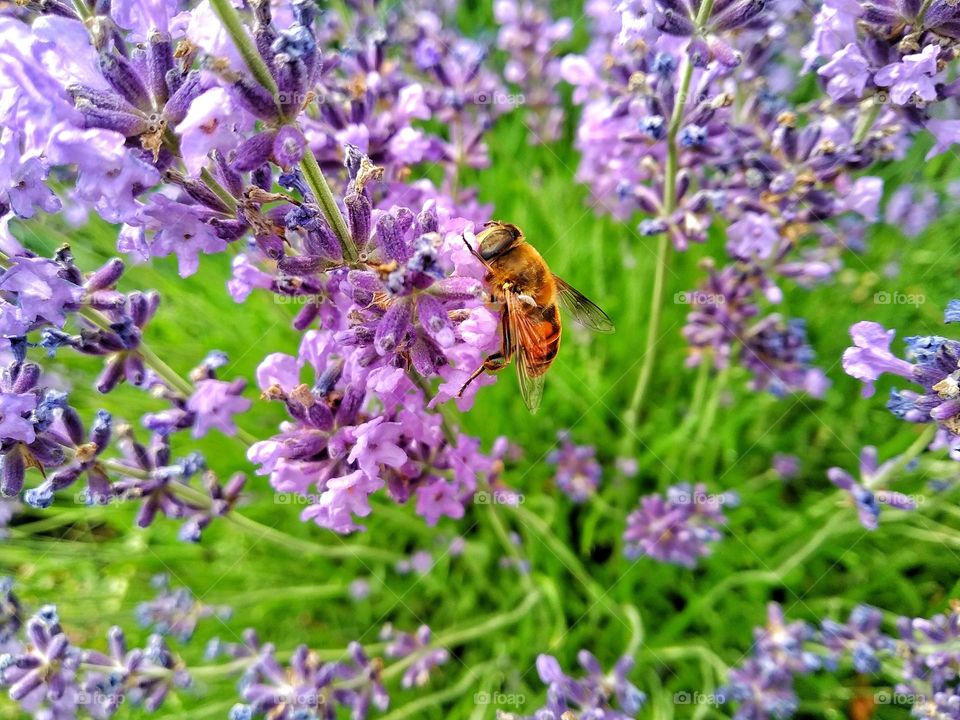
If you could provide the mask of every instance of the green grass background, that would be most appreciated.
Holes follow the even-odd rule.
[[[623,605],[636,607],[644,628],[633,681],[652,697],[646,717],[729,716],[731,707],[676,704],[675,692],[709,692],[723,666],[741,663],[769,600],[780,601],[792,618],[844,617],[857,602],[870,602],[890,614],[931,615],[957,594],[960,546],[953,492],[909,514],[886,510],[877,533],[862,531],[851,507],[836,505],[824,470],[836,464],[855,471],[859,448],[874,443],[884,459],[908,447],[917,432],[885,411],[886,381],[869,401],[839,366],[851,323],[868,318],[899,329],[899,334],[943,334],[942,307],[957,294],[957,213],[943,214],[915,241],[880,223],[870,229],[867,252],[848,256],[836,283],[809,291],[785,283],[784,315],[808,318],[810,340],[833,385],[824,400],[750,392],[745,374],[735,369],[722,387],[711,377],[700,408],[693,403],[696,371],[684,367],[685,346],[680,333],[688,308],[672,297],[699,284],[702,257],[723,257],[723,232],[669,261],[668,291],[653,383],[635,437],[620,419],[637,379],[648,317],[653,247],[634,227],[591,212],[587,191],[575,181],[574,113],[562,141],[548,146],[531,146],[519,117],[505,116],[490,133],[492,167],[466,177],[500,218],[520,225],[556,271],[604,307],[617,323],[616,335],[592,337],[571,330],[550,374],[541,412],[531,418],[520,400],[512,372],[481,392],[475,410],[458,419],[488,444],[503,434],[524,448],[524,458],[506,469],[505,481],[526,495],[526,505],[571,552],[603,594],[593,600],[547,537],[504,509],[475,505],[463,520],[428,529],[409,508],[378,500],[365,533],[343,540],[298,520],[299,507],[277,502],[265,479],[251,474],[243,513],[290,535],[333,548],[355,543],[404,555],[427,548],[437,560],[428,575],[400,575],[387,560],[326,559],[244,533],[224,522],[214,523],[198,546],[177,542],[175,524],[160,518],[147,532],[133,529],[133,508],[84,509],[67,497],[49,512],[25,511],[0,549],[0,572],[16,575],[19,596],[29,608],[55,601],[75,643],[102,648],[109,624],[127,627],[132,642],[146,639],[131,614],[137,603],[152,596],[148,578],[163,571],[207,602],[235,607],[231,621],[205,620],[191,644],[173,646],[189,665],[203,665],[203,643],[214,635],[233,642],[248,625],[284,651],[300,643],[334,651],[357,639],[372,643],[385,621],[410,631],[425,621],[439,633],[516,609],[528,592],[515,571],[499,566],[504,552],[489,516],[494,513],[519,534],[544,600],[515,624],[451,648],[453,657],[422,690],[391,688],[393,710],[457,683],[469,669],[491,661],[497,665],[443,703],[409,708],[411,718],[491,718],[497,706],[476,704],[475,691],[525,695],[527,713],[540,705],[543,689],[532,666],[538,652],[551,652],[570,669],[580,648],[590,649],[609,667],[624,650],[636,629],[624,624]],[[256,293],[246,304],[235,305],[225,292],[230,256],[203,257],[199,274],[182,280],[168,259],[129,269],[121,287],[159,289],[164,303],[145,337],[182,374],[214,348],[228,352],[232,362],[222,375],[249,377],[267,351],[295,352],[299,339],[289,322],[297,309]],[[713,491],[737,489],[743,498],[714,554],[693,571],[621,556],[624,519],[639,497],[681,480],[702,481]],[[570,429],[576,441],[595,445],[604,469],[600,501],[574,506],[556,490],[546,458],[560,429]],[[63,353],[45,367],[74,389],[73,401],[86,419],[101,406],[130,421],[162,404],[127,386],[102,399],[91,389],[100,361]],[[68,238],[83,268],[92,268],[114,254],[115,229],[100,223],[69,231],[51,219],[17,225],[16,232],[35,250],[49,251]],[[890,678],[859,678],[843,666],[835,676],[801,679],[802,717],[846,717],[850,696]],[[222,717],[237,698],[232,679],[209,679],[170,698],[156,717]],[[906,160],[880,168],[889,192],[900,183],[921,180],[941,193],[958,173],[954,155],[923,162],[930,138],[921,138]],[[214,433],[195,444],[220,475],[250,470],[241,442]],[[252,410],[238,422],[257,437],[269,437],[283,417],[282,407],[258,401],[251,381]],[[767,473],[775,451],[799,455],[802,473],[785,484]],[[924,295],[921,305],[877,305],[872,298],[877,291]],[[626,448],[638,459],[639,473],[629,481],[617,475],[612,463]],[[931,473],[956,474],[951,465],[915,471],[898,486],[908,491],[920,489]],[[366,601],[350,600],[346,587],[356,578],[369,578],[373,591]],[[486,11],[465,12],[465,25],[491,33],[492,22]],[[459,533],[468,541],[463,557],[444,556],[445,543]],[[907,717],[906,707],[878,706],[873,717]],[[719,410],[712,425],[699,422],[713,397]],[[18,711],[2,696],[0,717],[18,717]],[[897,277],[886,278],[882,269],[893,260],[901,266]],[[140,717],[137,709],[124,707],[118,717]],[[177,449],[186,453],[195,445],[181,437]],[[583,46],[583,21],[572,44]]]

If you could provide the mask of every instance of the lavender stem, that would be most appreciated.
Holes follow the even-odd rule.
[[[275,101],[278,94],[278,87],[270,71],[244,27],[239,14],[229,0],[211,0],[211,5],[227,31],[241,56],[254,78],[273,96]]]
[[[307,145],[303,158],[300,163],[300,167],[311,190],[319,202],[324,215],[337,237],[345,260],[349,263],[356,263],[359,258],[359,253],[352,239],[341,212],[311,148]]]

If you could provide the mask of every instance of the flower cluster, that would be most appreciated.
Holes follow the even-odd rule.
[[[188,687],[190,680],[179,659],[170,650],[161,635],[151,635],[144,648],[130,649],[120,627],[112,627],[108,633],[108,649],[106,653],[79,647],[73,644],[61,625],[55,605],[45,605],[23,622],[22,635],[9,634],[0,659],[0,686],[8,688],[10,698],[35,717],[74,718],[81,712],[93,718],[110,718],[125,702],[149,712],[158,709],[172,689]],[[16,604],[6,580],[6,598]]]
[[[165,575],[158,575],[151,580],[151,584],[158,592],[154,599],[138,604],[135,610],[136,618],[141,626],[150,629],[159,634],[173,636],[182,643],[187,643],[192,637],[199,622],[205,618],[216,617],[222,620],[228,620],[233,612],[228,606],[213,606],[202,603],[185,587],[174,588],[170,586],[169,577]]]
[[[625,555],[630,558],[645,556],[658,560],[691,568],[702,558],[711,552],[710,544],[722,538],[721,528],[725,523],[724,506],[734,506],[738,501],[737,493],[708,494],[705,484],[682,483],[669,488],[665,495],[655,494],[642,497],[638,508],[628,515],[626,529],[623,534]]]
[[[122,224],[117,247],[138,261],[175,254],[183,277],[197,272],[202,255],[239,247],[228,291],[239,302],[258,289],[301,307],[293,325],[304,334],[299,357],[269,355],[257,374],[265,399],[285,402],[293,420],[276,438],[252,445],[249,455],[280,491],[317,492],[304,517],[342,533],[359,528],[352,518],[369,513],[368,495],[384,486],[398,503],[414,497],[418,512],[432,524],[442,516],[459,517],[479,485],[497,481],[500,455],[482,455],[477,441],[444,424],[435,406],[451,399],[495,344],[497,317],[483,307],[482,269],[468,250],[473,222],[487,217],[468,197],[452,198],[426,181],[404,185],[411,165],[439,163],[446,185],[456,189],[459,168],[485,165],[484,133],[500,110],[483,99],[503,92],[480,44],[456,36],[434,12],[359,14],[353,31],[320,19],[309,2],[278,8],[256,1],[247,16],[213,1],[177,14],[175,2],[144,14],[122,6],[91,8],[84,24],[74,8],[37,5],[9,23],[22,37],[9,61],[13,96],[25,101],[10,108],[15,144],[6,158],[41,156],[28,162],[5,205],[22,218],[63,204],[44,183],[49,169],[76,170],[79,194],[70,201]],[[157,294],[117,291],[125,265],[115,259],[85,279],[65,249],[49,261],[15,246],[0,282],[4,342],[23,364],[25,350],[35,345],[105,356],[101,393],[125,381],[167,401],[170,407],[141,418],[153,441],[141,446],[127,425],[116,429],[102,412],[86,443],[82,427],[60,396],[34,389],[36,371],[10,377],[4,391],[6,495],[20,492],[24,468],[68,466],[25,497],[36,506],[50,505],[54,493],[85,473],[92,484],[86,496],[100,503],[115,497],[146,499],[138,523],[147,526],[157,511],[188,519],[181,536],[194,541],[212,518],[233,508],[243,481],[210,482],[202,500],[179,486],[204,467],[198,455],[171,463],[168,438],[177,431],[239,433],[233,417],[251,408],[243,380],[221,379],[226,356],[212,352],[185,382],[143,344],[147,324],[159,307]],[[69,419],[65,451],[27,425],[35,409]],[[430,117],[447,123],[447,139],[413,125]],[[26,100],[41,89],[51,97],[56,110],[34,108]],[[110,438],[119,438],[124,461],[103,460]],[[323,174],[348,183],[341,197],[335,199]],[[73,53],[53,52],[53,38],[62,36]],[[300,367],[314,370],[310,386],[300,381]],[[50,144],[69,137],[71,152]],[[73,334],[63,328],[69,316],[79,326]],[[458,404],[468,408],[479,383]],[[101,157],[108,147],[116,156],[111,166]]]
[[[801,621],[786,624],[781,606],[771,602],[768,608],[768,623],[766,627],[754,630],[755,640],[751,656],[740,666],[731,670],[727,686],[722,693],[724,698],[739,704],[735,717],[739,720],[751,718],[787,718],[797,710],[798,702],[793,687],[793,675],[809,673],[820,668],[822,664],[820,657],[808,650],[808,644],[815,636],[815,631],[810,625]]]
[[[958,657],[955,644],[960,632],[960,607],[954,602],[947,611],[929,618],[899,617],[896,623],[896,635],[888,635],[883,628],[883,612],[868,605],[856,605],[845,623],[825,618],[818,629],[802,621],[786,623],[779,605],[770,604],[768,626],[755,630],[755,641],[750,658],[730,671],[729,682],[722,692],[725,699],[739,704],[734,716],[739,720],[791,717],[797,710],[799,703],[793,682],[796,676],[817,672],[839,672],[846,664],[862,675],[893,675],[893,691],[912,706],[912,716],[919,718],[956,718],[960,695],[955,668]]]
[[[529,718],[559,718],[574,715],[578,717],[593,717],[605,720],[630,720],[636,717],[646,701],[646,695],[633,685],[628,678],[634,663],[632,658],[627,656],[621,657],[609,673],[604,672],[597,658],[587,650],[581,650],[577,655],[578,662],[585,675],[578,679],[565,674],[556,658],[545,654],[538,655],[536,665],[541,681],[547,685],[547,704]],[[511,717],[515,716],[498,715],[498,717]]]
[[[569,431],[559,431],[558,436],[559,446],[550,452],[546,458],[548,462],[556,466],[555,480],[557,487],[575,503],[582,503],[591,497],[596,491],[602,475],[602,469],[595,457],[596,450],[593,446],[573,444]]]
[[[143,648],[130,648],[122,629],[115,626],[108,631],[105,651],[80,647],[70,640],[53,605],[48,605],[26,618],[8,577],[0,580],[0,687],[7,688],[11,699],[35,717],[74,718],[78,715],[101,719],[112,716],[127,703],[142,712],[158,711],[170,693],[192,687],[191,670],[169,647],[163,634],[171,633],[188,643],[197,621],[214,613],[201,611],[186,588],[170,589],[164,579],[162,596],[137,608],[162,634],[151,634]],[[193,670],[204,675],[239,675],[239,691],[244,701],[230,709],[231,720],[246,720],[263,715],[272,718],[320,718],[339,708],[348,709],[355,718],[366,718],[371,707],[383,711],[389,706],[382,659],[369,657],[359,643],[351,643],[341,661],[325,662],[303,645],[291,653],[288,668],[280,664],[273,644],[261,643],[255,631],[246,629],[241,643],[220,644],[218,655],[228,656],[233,661]],[[448,650],[430,646],[430,629],[423,625],[414,636],[385,627],[383,637],[389,639],[386,655],[396,661],[391,667],[404,672],[402,687],[428,683],[430,670],[448,660]],[[228,615],[229,608],[215,608],[222,622]]]
[[[555,48],[560,43],[568,39],[572,32],[573,24],[569,18],[553,19],[545,5],[533,0],[498,0],[494,5],[494,17],[500,26],[497,46],[509,54],[504,73],[506,80],[521,90],[520,95],[505,98],[523,106],[524,118],[532,142],[539,143],[554,141],[560,136],[564,114],[561,100],[556,88],[561,78],[559,59]]]
[[[849,494],[850,499],[856,507],[861,524],[870,531],[877,528],[881,505],[885,505],[904,510],[914,510],[917,502],[902,493],[881,488],[890,477],[891,470],[898,465],[899,459],[895,458],[879,465],[876,447],[868,446],[862,449],[860,456],[860,482],[841,468],[833,467],[828,470],[827,474],[832,483]]]
[[[853,175],[879,161],[902,155],[907,135],[925,126],[938,137],[932,154],[948,149],[960,121],[930,119],[931,110],[955,93],[947,68],[954,57],[954,7],[946,2],[915,4],[824,3],[814,19],[814,39],[804,50],[808,72],[818,63],[827,98],[800,106],[791,105],[782,76],[796,75],[797,69],[776,65],[790,54],[776,52],[801,24],[806,11],[800,3],[785,3],[774,12],[759,3],[682,3],[654,1],[588,4],[595,28],[588,53],[563,58],[563,77],[575,87],[574,100],[584,106],[576,143],[583,156],[577,176],[590,186],[597,205],[623,220],[642,212],[638,233],[643,237],[666,233],[679,250],[704,239],[717,218],[725,221],[727,264],[707,262],[707,281],[687,296],[692,306],[684,332],[693,366],[708,361],[721,368],[735,358],[753,375],[752,387],[780,394],[802,391],[819,398],[828,386],[824,373],[811,365],[814,356],[801,320],[784,318],[765,309],[782,301],[784,281],[806,286],[825,281],[838,270],[843,249],[860,249],[860,226],[877,219],[883,184],[879,178]],[[904,214],[903,198],[892,201],[891,218]]]
[[[864,383],[863,396],[868,397],[874,393],[874,384],[882,374],[888,373],[900,376],[918,385],[923,391],[892,390],[886,407],[896,416],[910,423],[935,423],[939,429],[938,444],[949,448],[952,457],[960,459],[960,357],[960,342],[939,336],[912,336],[905,339],[908,359],[899,358],[890,350],[896,331],[885,329],[876,322],[864,321],[851,326],[850,331],[854,345],[843,352],[843,367],[847,373]],[[944,318],[946,323],[960,322],[960,301],[954,300],[947,307]]]

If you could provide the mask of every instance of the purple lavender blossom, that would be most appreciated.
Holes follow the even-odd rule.
[[[773,458],[772,468],[778,477],[784,480],[792,479],[797,476],[800,468],[800,463],[799,458],[793,455],[780,453],[776,453]]]
[[[895,331],[887,331],[874,322],[859,322],[850,328],[856,346],[844,351],[843,362],[845,371],[865,383],[864,393],[866,397],[873,394],[873,383],[884,373],[892,373],[910,380],[921,387],[923,392],[908,390],[893,390],[886,407],[898,417],[912,423],[936,423],[949,439],[947,443],[953,450],[960,442],[955,439],[960,431],[960,351],[960,343],[940,336],[918,336],[905,338],[910,361],[895,357],[889,348]],[[960,319],[955,311],[957,301],[951,301],[945,313],[945,322],[950,323]]]
[[[891,653],[896,649],[893,639],[883,633],[881,627],[883,617],[880,611],[868,605],[858,605],[852,610],[848,622],[843,624],[829,619],[823,620],[821,632],[824,644],[828,648],[837,656],[848,653],[857,672],[868,674],[879,672],[882,666],[877,653]]]
[[[850,474],[838,467],[828,468],[827,475],[833,484],[847,492],[855,505],[861,525],[870,531],[877,528],[881,505],[886,505],[903,510],[912,510],[916,508],[916,502],[902,493],[884,489],[878,489],[878,485],[883,484],[889,479],[889,472],[896,462],[896,457],[879,466],[876,447],[866,446],[860,452],[860,472],[861,482],[857,482]]]
[[[381,681],[382,660],[369,658],[359,643],[352,643],[348,650],[348,659],[342,662],[323,662],[303,644],[294,651],[288,667],[282,666],[276,658],[273,646],[268,644],[261,647],[255,660],[241,681],[241,690],[245,703],[234,705],[229,714],[231,720],[242,720],[260,716],[270,717],[275,720],[294,720],[301,717],[314,717],[338,707],[351,712],[356,717],[365,717],[370,705],[382,711],[389,706],[389,697]]]
[[[396,659],[416,656],[415,660],[409,666],[402,677],[401,686],[405,688],[416,687],[421,687],[429,683],[431,671],[449,660],[449,652],[444,648],[430,648],[431,632],[429,626],[423,625],[413,634],[399,632],[387,625],[380,634],[381,639],[388,642],[385,652],[386,657]]]
[[[170,635],[176,638],[182,643],[188,642],[194,634],[197,624],[203,619],[216,616],[222,620],[229,619],[232,613],[231,608],[224,606],[213,606],[202,603],[186,588],[171,588],[168,575],[158,575],[151,580],[151,584],[157,591],[156,598],[138,604],[135,611],[138,622],[142,627],[150,629],[161,635]]]
[[[565,674],[556,658],[542,653],[537,657],[536,666],[540,679],[548,686],[546,706],[534,714],[531,718],[551,717],[558,718],[569,710],[578,716],[607,718],[611,720],[629,720],[636,717],[646,701],[646,695],[630,682],[628,677],[633,667],[633,659],[624,655],[609,673],[604,672],[596,658],[588,650],[581,650],[578,654],[578,663],[585,673],[582,678],[576,679]]]
[[[625,555],[629,558],[648,556],[654,559],[691,568],[703,557],[710,554],[710,544],[723,538],[720,528],[727,522],[722,507],[737,503],[737,495],[731,492],[715,495],[708,494],[705,484],[682,483],[668,489],[665,495],[653,494],[641,498],[640,507],[627,517],[627,526],[624,533]]]
[[[577,445],[572,442],[569,431],[559,431],[557,435],[560,447],[551,451],[547,456],[546,461],[556,466],[555,480],[559,489],[575,503],[583,503],[597,491],[602,473],[601,465],[595,459],[595,447],[587,445]]]

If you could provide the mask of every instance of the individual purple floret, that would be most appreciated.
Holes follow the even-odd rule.
[[[892,638],[882,632],[881,625],[883,618],[881,611],[868,605],[860,604],[852,610],[848,621],[842,624],[827,618],[822,622],[821,633],[823,644],[837,657],[848,654],[857,672],[864,673],[878,673],[881,668],[881,660],[877,653],[892,653],[895,649],[895,644]]]
[[[147,712],[154,712],[161,706],[172,690],[190,687],[191,679],[179,658],[172,653],[160,635],[150,635],[144,649],[129,649],[123,630],[115,626],[108,631],[108,650],[106,654],[92,650],[83,650],[78,654],[85,671],[82,679],[79,696],[85,709],[98,718],[110,717],[124,704],[128,703]]]
[[[205,618],[216,617],[222,620],[228,620],[232,614],[230,607],[208,605],[197,599],[188,588],[170,588],[168,575],[158,575],[152,579],[151,584],[158,592],[153,600],[143,602],[137,605],[135,613],[141,627],[148,628],[162,635],[170,635],[176,638],[182,643],[188,642],[193,635],[198,623]]]
[[[262,716],[275,720],[298,720],[302,718],[327,717],[339,707],[358,719],[366,718],[371,706],[383,712],[388,706],[389,698],[381,680],[382,660],[369,658],[358,643],[352,643],[348,650],[348,659],[342,662],[323,662],[303,644],[293,652],[289,665],[285,667],[278,662],[272,645],[264,645],[250,669],[246,671],[240,685],[244,703],[235,705],[229,712],[230,720],[247,720]]]
[[[768,608],[768,621],[766,626],[754,629],[754,654],[760,664],[772,672],[785,670],[794,674],[805,674],[819,669],[822,663],[821,658],[806,648],[806,644],[815,638],[814,628],[802,621],[786,623],[782,607],[776,603],[769,603]]]
[[[916,508],[916,502],[908,496],[898,492],[879,488],[889,480],[889,471],[897,462],[896,457],[879,466],[876,447],[866,446],[860,451],[860,482],[841,468],[835,467],[828,469],[827,475],[833,484],[848,492],[857,509],[859,519],[864,528],[871,530],[877,529],[881,505],[886,505],[903,510],[912,510]]]
[[[19,496],[23,488],[26,471],[34,467],[42,471],[62,465],[67,456],[63,446],[71,444],[56,433],[53,424],[61,410],[69,425],[80,426],[76,411],[68,406],[66,394],[40,385],[42,375],[38,365],[15,360],[0,372],[0,495],[11,497]]]
[[[641,498],[640,507],[627,517],[627,526],[623,536],[625,545],[624,553],[629,559],[646,555],[654,559],[693,568],[700,558],[710,554],[710,544],[722,538],[721,527],[726,523],[723,506],[736,504],[738,500],[736,493],[728,492],[717,495],[707,493],[706,485],[684,483],[670,487],[665,495],[653,494]]]
[[[560,446],[549,453],[546,458],[548,462],[556,466],[555,480],[557,487],[575,503],[585,502],[597,491],[602,473],[602,468],[595,458],[596,449],[592,446],[573,444],[569,431],[559,431],[557,435]]]
[[[873,394],[873,383],[884,373],[896,374],[911,381],[922,388],[922,392],[910,390],[892,390],[886,407],[898,417],[912,423],[936,423],[943,433],[943,444],[950,448],[952,457],[960,458],[960,386],[960,342],[937,336],[915,336],[906,338],[907,360],[896,357],[890,349],[894,334],[893,330],[886,330],[877,323],[864,321],[853,325],[850,331],[855,344],[843,352],[843,367],[847,373],[865,383],[864,396]],[[946,323],[960,322],[960,301],[954,300],[948,304],[944,317]]]
[[[785,670],[769,670],[759,659],[751,658],[738,667],[730,671],[727,685],[721,691],[721,695],[727,700],[739,703],[733,717],[737,720],[783,720],[792,716],[800,705],[793,687],[792,674]]]
[[[413,634],[396,631],[391,625],[383,627],[379,637],[389,643],[384,651],[387,658],[398,659],[416,655],[415,660],[409,665],[402,678],[401,683],[403,688],[421,687],[429,683],[432,670],[450,660],[448,649],[429,647],[432,633],[428,626],[422,625]]]
[[[25,623],[26,644],[18,650],[0,657],[0,684],[9,688],[10,698],[26,707],[37,707],[46,702],[54,707],[66,697],[73,684],[77,665],[77,658],[60,626],[55,606],[47,605]]]
[[[634,663],[632,658],[625,656],[620,658],[608,674],[603,671],[597,659],[588,650],[581,650],[578,654],[578,663],[585,673],[583,677],[576,679],[565,674],[556,658],[545,654],[538,655],[536,665],[541,681],[547,685],[547,704],[528,718],[559,718],[570,710],[576,717],[594,717],[609,720],[631,720],[637,716],[646,701],[646,695],[630,682],[628,678]]]

